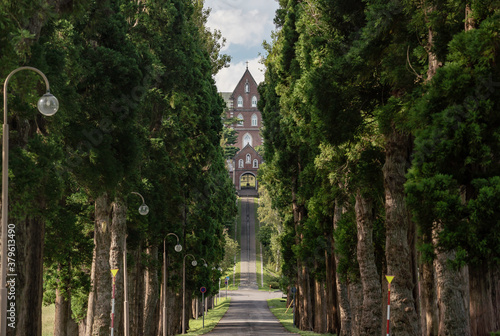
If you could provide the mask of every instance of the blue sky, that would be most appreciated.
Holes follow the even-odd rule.
[[[261,44],[265,40],[271,42],[271,32],[275,30],[273,20],[279,3],[275,0],[205,0],[205,6],[212,9],[206,25],[212,30],[216,29],[221,31],[222,35],[226,38],[226,44],[222,52],[231,56],[232,60],[229,68],[222,69],[215,77],[217,85],[219,91],[224,91],[228,92],[232,91],[245,70],[247,60],[249,69],[258,84],[264,77],[264,66],[259,62],[261,58],[260,54],[265,54]]]

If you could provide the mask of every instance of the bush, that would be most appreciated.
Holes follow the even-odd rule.
[[[272,289],[278,289],[280,288],[279,283],[280,282],[275,281],[271,281],[267,283],[271,286]]]

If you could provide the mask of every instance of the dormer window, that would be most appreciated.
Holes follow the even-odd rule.
[[[251,105],[252,103],[252,107],[257,107],[257,98],[258,97],[254,96],[252,98]]]
[[[237,101],[237,107],[243,107],[243,100],[242,96],[238,96]]]

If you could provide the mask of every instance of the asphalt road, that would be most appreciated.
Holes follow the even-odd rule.
[[[289,333],[274,316],[268,308],[267,299],[281,297],[281,292],[258,291],[256,272],[255,231],[255,223],[254,198],[249,197],[241,199],[241,221],[242,225],[241,234],[241,273],[239,290],[228,292],[231,299],[229,310],[227,312],[213,331],[207,334],[211,336],[226,335],[231,335],[235,336],[242,335],[256,335],[289,336],[294,334]]]

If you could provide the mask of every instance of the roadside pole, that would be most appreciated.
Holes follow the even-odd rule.
[[[216,296],[217,298],[216,304],[218,304],[216,305],[220,304],[220,295],[221,297],[220,288],[220,277],[219,280],[219,284],[218,282],[219,286],[218,295]]]
[[[202,328],[204,328],[204,324],[205,310],[205,300],[204,295],[206,291],[206,289],[205,287],[201,287],[200,290],[202,294],[202,315],[203,317]]]
[[[385,275],[388,282],[388,295],[387,314],[387,336],[391,335],[390,334],[390,295],[391,283],[394,277],[394,276]]]
[[[115,289],[116,285],[115,281],[116,279],[116,275],[118,271],[118,269],[113,269],[111,270],[112,276],[112,284],[113,282],[112,289],[112,303],[111,322],[111,336],[115,335],[114,334],[114,324],[115,304]]]

